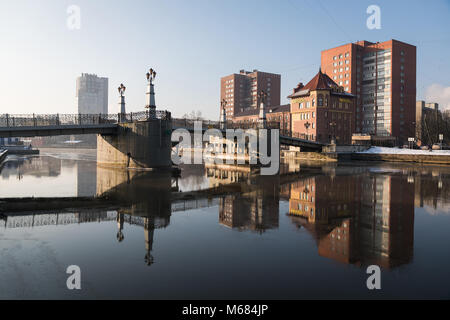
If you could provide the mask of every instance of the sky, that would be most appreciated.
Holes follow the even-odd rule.
[[[109,78],[109,113],[119,112],[117,87],[123,82],[126,86],[127,111],[144,111],[146,83],[145,73],[151,66],[158,72],[155,84],[157,109],[169,110],[178,117],[193,110],[201,111],[204,118],[215,120],[219,119],[220,78],[243,69],[281,73],[281,103],[288,103],[287,97],[298,82],[306,83],[320,70],[320,51],[358,40],[383,41],[394,39],[417,45],[417,98],[441,103],[441,109],[450,108],[450,0],[416,1],[345,0],[341,1],[315,0],[188,0],[136,0],[126,1],[104,0],[0,0],[0,114],[43,113],[76,113],[76,77],[84,73],[92,73]],[[366,12],[369,5],[378,5],[381,10],[381,29],[367,29],[366,21],[369,16]],[[67,11],[72,4],[80,8],[80,29],[69,28],[67,22],[73,15]]]

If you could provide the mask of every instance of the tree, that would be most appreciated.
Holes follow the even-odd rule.
[[[193,110],[189,113],[184,114],[182,118],[184,119],[195,120],[203,120],[203,119],[201,111],[197,111]]]

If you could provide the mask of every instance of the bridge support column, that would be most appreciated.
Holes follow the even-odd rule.
[[[127,169],[168,169],[172,167],[171,154],[171,140],[172,124],[171,120],[152,119],[154,120],[129,123],[120,123],[117,135],[98,135],[97,140],[97,163],[101,166],[105,166]]]

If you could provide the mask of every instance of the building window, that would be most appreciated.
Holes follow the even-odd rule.
[[[319,107],[323,106],[323,96],[324,95],[320,94],[318,96],[318,105]]]

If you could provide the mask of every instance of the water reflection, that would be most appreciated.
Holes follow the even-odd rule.
[[[55,158],[49,157],[16,157],[12,159],[14,160],[6,161],[2,169],[1,174],[2,179],[7,180],[15,176],[18,180],[22,179],[24,175],[29,176],[38,177],[36,178],[45,177],[58,177],[61,173],[61,160]]]
[[[229,195],[220,197],[219,208],[219,223],[228,227],[237,229],[241,231],[248,230],[262,233],[268,229],[278,228],[279,222],[279,202],[280,198],[279,185],[280,181],[278,176],[276,177],[259,177],[256,183],[252,184],[246,192],[236,195]],[[226,179],[234,173],[230,172]]]
[[[333,177],[321,175],[307,178],[292,184],[290,190],[289,213],[293,223],[299,227],[303,227],[313,235],[317,242],[319,255],[341,262],[362,265],[376,264],[385,268],[390,268],[410,262],[413,256],[414,226],[414,185],[408,182],[405,176],[387,176],[380,174],[366,174],[356,176],[337,176]]]
[[[67,178],[70,183],[76,176],[76,195],[82,197],[95,196],[114,200],[115,207],[106,209],[79,209],[75,213],[1,214],[0,225],[6,228],[17,228],[113,221],[117,223],[116,238],[118,242],[127,242],[127,225],[140,226],[145,233],[142,238],[145,244],[144,263],[151,266],[156,261],[153,250],[156,229],[165,229],[170,225],[172,213],[207,207],[217,214],[219,224],[240,231],[262,234],[269,230],[280,230],[280,215],[287,215],[292,224],[314,236],[319,256],[346,264],[363,265],[376,264],[386,268],[393,268],[413,262],[415,207],[432,207],[441,213],[450,200],[450,169],[438,167],[411,167],[388,165],[375,167],[367,165],[315,165],[311,167],[300,167],[296,162],[283,165],[278,176],[258,176],[243,168],[228,170],[198,166],[183,170],[181,177],[175,177],[171,174],[140,171],[121,171],[97,166],[95,162],[45,157],[19,159],[7,162],[1,177],[7,181],[15,177],[37,177],[43,180],[50,177]],[[215,192],[196,193],[192,198],[183,198],[184,192],[194,192],[210,188]],[[288,210],[280,212],[280,202],[288,202]],[[25,185],[21,179],[18,185]]]

